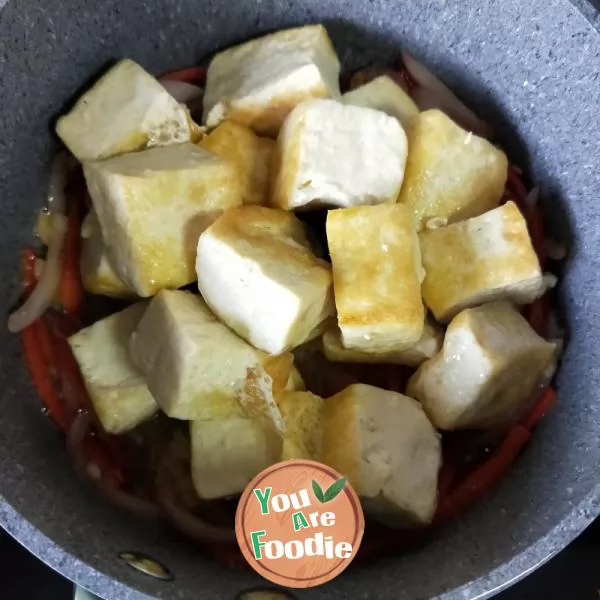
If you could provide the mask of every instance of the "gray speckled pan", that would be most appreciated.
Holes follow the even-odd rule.
[[[600,22],[592,5],[582,1],[574,5],[565,0],[327,0],[164,0],[160,1],[0,0],[0,135],[0,270],[4,283],[0,312],[5,315],[17,296],[18,249],[32,237],[33,211],[44,200],[49,160],[55,143],[50,124],[78,90],[115,58],[129,56],[156,73],[193,63],[216,49],[269,30],[318,20],[327,24],[346,66],[358,66],[376,58],[393,59],[402,43],[424,59],[499,129],[515,160],[521,162],[545,188],[544,201],[555,234],[572,241],[572,256],[559,292],[571,338],[558,380],[560,401],[502,487],[421,550],[362,570],[351,569],[333,583],[297,595],[302,598],[405,599],[487,597],[532,570],[572,540],[600,511],[600,249]],[[258,583],[252,575],[231,572],[206,560],[168,529],[137,522],[109,506],[75,478],[59,436],[43,414],[22,362],[18,340],[2,329],[0,351],[0,522],[9,532],[55,569],[105,598],[230,599],[243,588]],[[175,582],[160,582],[134,572],[116,557],[123,549],[144,551],[165,563],[175,574]]]

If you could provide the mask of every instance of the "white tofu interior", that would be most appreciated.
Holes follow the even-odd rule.
[[[279,354],[305,342],[319,324],[334,311],[330,266],[314,255],[308,246],[302,224],[293,214],[268,208],[246,206],[227,212],[199,237],[197,252],[196,269],[199,289],[204,299],[221,320],[254,346],[272,354]]]
[[[164,290],[154,297],[132,338],[131,353],[134,360],[144,374],[149,387],[163,411],[170,417],[187,420],[206,420],[248,416],[261,416],[275,428],[282,431],[284,426],[274,398],[276,391],[284,389],[289,377],[292,356],[270,357],[252,347],[219,321],[199,297],[187,292]]]
[[[490,428],[503,426],[531,399],[538,384],[555,359],[555,346],[537,335],[524,318],[509,303],[492,303],[463,311],[453,319],[448,327],[441,352],[433,358],[423,363],[409,382],[407,392],[420,400],[429,416],[438,428],[450,430],[474,428]]]
[[[325,401],[323,428],[323,462],[348,476],[361,499],[366,510],[375,518],[392,527],[401,527],[413,524],[426,524],[432,521],[437,503],[437,481],[441,460],[441,444],[437,433],[418,402],[404,395],[363,384],[354,384]]]
[[[347,208],[354,206],[396,202],[402,184],[407,153],[407,138],[402,127],[396,119],[376,110],[343,104],[333,100],[313,100],[297,107],[286,119],[277,142],[274,165],[275,182],[270,204],[287,210],[315,208],[323,206]]]
[[[84,382],[94,409],[103,427],[108,433],[117,434],[123,433],[135,427],[158,411],[158,406],[150,392],[140,371],[129,357],[129,340],[146,309],[147,303],[137,303],[120,312],[101,320],[71,336],[69,342],[82,374]]]
[[[210,421],[194,421],[190,422],[192,477],[195,489],[200,498],[207,500],[231,496],[240,494],[253,477],[280,459],[282,440],[276,433],[254,420],[240,417],[231,417]]]
[[[161,289],[174,289],[195,281],[194,264],[198,235],[224,211],[242,203],[241,186],[233,165],[192,144],[179,144],[173,146],[152,149],[85,164],[84,171],[92,201],[100,223],[108,257],[120,279],[141,297],[152,296]]]
[[[191,134],[191,120],[186,109],[173,98],[157,80],[132,60],[126,59],[119,62],[100,78],[77,102],[70,112],[59,119],[56,128],[57,133],[68,148],[80,161],[86,161],[107,158],[120,154],[140,150],[148,146],[187,142]]]
[[[204,120],[209,127],[214,127],[224,120],[229,118],[248,126],[261,135],[276,137],[283,120],[294,107],[305,100],[317,97],[339,97],[339,78],[340,65],[325,28],[320,25],[312,25],[277,32],[242,44],[218,53],[211,61],[207,75],[206,90],[204,100]]]

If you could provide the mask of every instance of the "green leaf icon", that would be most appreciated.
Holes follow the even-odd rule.
[[[324,496],[324,502],[328,502],[334,499],[343,489],[346,483],[347,479],[346,477],[342,477],[342,478],[336,481],[325,491]]]
[[[343,489],[346,483],[347,479],[346,477],[342,477],[342,478],[336,481],[324,492],[316,480],[312,480],[312,488],[315,496],[319,502],[324,503],[328,502],[334,499]]]
[[[319,502],[323,503],[325,502],[324,495],[323,491],[319,484],[314,480],[312,480],[312,488],[315,496]]]

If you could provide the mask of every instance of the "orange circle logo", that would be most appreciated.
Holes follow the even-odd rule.
[[[252,567],[267,580],[279,585],[295,588],[315,587],[331,580],[346,569],[358,551],[364,532],[364,517],[358,497],[345,478],[332,469],[318,462],[307,460],[290,460],[269,467],[252,480],[241,497],[236,513],[236,536],[243,555]]]

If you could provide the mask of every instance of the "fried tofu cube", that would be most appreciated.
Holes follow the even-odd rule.
[[[133,359],[144,375],[148,385],[160,407],[169,417],[186,420],[213,420],[234,417],[253,417],[281,432],[285,429],[274,396],[283,391],[288,381],[292,362],[291,355],[269,356],[249,345],[216,318],[200,297],[189,292],[164,290],[154,297],[132,338],[130,351]]]
[[[206,500],[226,497],[240,494],[251,480],[264,469],[280,460],[282,440],[275,432],[255,420],[238,416],[208,421],[191,421],[190,426],[191,450],[191,470],[194,487],[199,497]]]
[[[306,389],[304,381],[300,372],[295,365],[292,365],[289,376],[285,391],[303,391]]]
[[[310,98],[339,98],[339,80],[340,64],[327,32],[322,25],[311,25],[281,31],[255,39],[216,54],[209,65],[204,100],[204,121],[208,127],[214,127],[226,119],[231,119],[249,127],[260,135],[276,137],[284,120],[294,107]]]
[[[309,246],[302,223],[291,213],[258,206],[244,206],[227,212],[202,234],[198,242],[196,269],[199,289],[206,302],[221,320],[254,346],[272,354],[280,354],[305,342],[320,323],[334,312],[331,270],[328,264],[315,256]]]
[[[407,154],[407,137],[398,120],[374,109],[342,104],[333,100],[314,100],[302,104],[292,111],[285,121],[277,141],[273,166],[274,180],[271,197],[271,205],[287,210],[312,209],[325,206],[346,208],[363,205],[392,204],[396,202],[402,185]]]
[[[223,211],[242,204],[241,186],[235,166],[192,144],[179,144],[167,147],[151,149],[85,164],[84,171],[89,191],[106,243],[108,257],[117,275],[127,287],[142,297],[152,296],[160,290],[178,288],[196,280],[194,266],[198,237]]]
[[[508,162],[504,153],[486,140],[462,129],[440,110],[428,110],[420,114],[413,122],[407,132],[409,151],[404,179],[399,201],[412,208],[419,230],[426,228],[428,222],[437,221],[451,223],[477,216],[498,206],[503,194],[507,176]]]
[[[150,147],[190,141],[193,125],[187,109],[174,99],[158,81],[132,60],[126,59],[120,61],[106,73],[85,93],[81,96],[70,112],[58,119],[55,131],[76,158],[81,161],[99,160]]]
[[[282,454],[280,460],[303,459],[319,460],[321,452],[322,432],[321,420],[323,407],[323,399],[309,392],[303,391],[290,391],[285,393],[279,398],[278,405],[285,423],[285,434],[283,440]]]
[[[83,286],[89,293],[110,296],[127,298],[135,295],[117,276],[108,258],[106,247],[95,211],[92,209],[85,219],[82,225],[82,242],[80,262],[80,268]]]
[[[222,123],[207,136],[203,138],[199,145],[206,150],[234,164],[241,180],[243,200],[243,204],[260,205],[267,205],[270,183],[271,164],[275,143],[272,139],[257,136],[249,128],[228,119]]]
[[[354,384],[324,401],[322,462],[346,476],[360,497],[366,513],[389,526],[400,527],[416,524],[429,524],[432,520],[436,509],[438,472],[441,464],[441,443],[438,435],[419,403],[413,398],[365,384]]]
[[[330,326],[324,334],[322,338],[324,355],[329,361],[336,362],[369,364],[374,363],[394,364],[412,366],[417,366],[427,359],[433,357],[440,350],[443,338],[443,334],[440,328],[431,320],[426,320],[424,326],[422,335],[416,345],[406,350],[374,353],[365,351],[345,348],[342,343],[341,333],[337,325]]]
[[[132,429],[156,413],[159,408],[147,386],[141,373],[129,356],[129,344],[131,336],[143,315],[148,304],[141,302],[101,320],[71,336],[68,341],[78,364],[88,393],[96,414],[106,432],[112,434],[120,434]]]
[[[412,120],[420,114],[418,107],[404,90],[388,76],[382,75],[359,87],[343,94],[341,101],[345,104],[369,108],[381,111],[398,120],[406,131]]]
[[[446,322],[463,309],[487,302],[506,299],[518,303],[529,303],[546,291],[546,286],[537,255],[531,244],[526,222],[516,205],[511,201],[478,217],[437,229],[422,232],[419,236],[423,263],[426,274],[422,287],[423,299],[438,321]]]
[[[406,392],[419,400],[434,424],[442,430],[485,429],[505,425],[530,400],[547,369],[551,368],[555,360],[555,345],[541,338],[509,303],[497,302],[462,311],[452,320],[447,329],[442,350],[438,355],[422,364],[409,382]]]
[[[406,350],[418,344],[423,332],[425,313],[421,296],[421,282],[423,274],[417,234],[410,210],[405,205],[394,204],[333,210],[328,213],[326,227],[327,237],[332,264],[337,317],[344,347],[374,353],[388,353]]]

